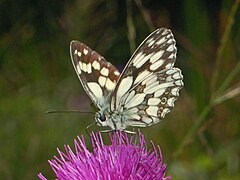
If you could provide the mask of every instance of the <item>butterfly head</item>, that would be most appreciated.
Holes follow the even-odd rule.
[[[96,111],[95,118],[96,121],[98,126],[109,126],[109,121],[107,116],[105,115],[107,114],[102,113],[104,112],[99,111],[97,113]]]
[[[104,111],[100,110],[101,111],[96,112],[95,117],[95,121],[96,121],[98,126],[103,126],[108,127],[113,130],[121,130],[126,129],[126,125],[122,123],[121,122],[121,118],[118,113],[112,112],[110,115],[108,111]]]
[[[95,120],[99,123],[101,124],[106,122],[106,117],[103,113],[97,112],[95,116]]]

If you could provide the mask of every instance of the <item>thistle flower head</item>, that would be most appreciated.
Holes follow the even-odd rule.
[[[168,180],[172,178],[168,177],[165,177],[166,164],[163,164],[161,151],[159,146],[156,147],[151,141],[153,150],[148,150],[144,136],[139,132],[136,138],[138,139],[138,143],[134,143],[135,140],[134,135],[129,136],[125,133],[119,131],[109,134],[111,145],[104,145],[101,133],[92,133],[91,137],[93,152],[90,152],[87,148],[83,136],[74,140],[75,150],[73,151],[69,145],[65,146],[65,153],[64,153],[58,149],[59,157],[54,156],[54,159],[48,161],[55,174],[57,179],[81,179],[94,180],[98,179],[105,180],[126,180],[124,179],[133,180],[139,179],[149,180],[147,179]],[[37,176],[42,180],[47,180],[41,173]]]

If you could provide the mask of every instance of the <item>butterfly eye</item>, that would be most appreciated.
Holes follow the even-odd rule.
[[[100,121],[102,122],[106,121],[106,116],[102,114],[101,114],[99,118]]]
[[[95,118],[100,122],[105,122],[106,120],[106,116],[103,114],[99,112],[97,112]]]

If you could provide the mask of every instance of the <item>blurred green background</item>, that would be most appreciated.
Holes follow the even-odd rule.
[[[28,0],[9,1],[1,0],[0,5],[0,146],[0,179],[37,179],[37,174],[41,172],[48,177],[55,177],[47,161],[57,154],[56,147],[63,149],[64,144],[73,144],[73,140],[78,135],[84,135],[89,145],[89,138],[85,131],[86,127],[94,120],[92,115],[80,114],[57,114],[45,115],[46,110],[61,109],[78,109],[91,110],[90,102],[82,88],[72,66],[69,53],[69,42],[74,39],[82,41],[101,54],[120,69],[126,64],[136,46],[151,32],[158,27],[166,27],[172,30],[177,42],[178,53],[176,66],[182,69],[185,86],[182,90],[173,110],[162,122],[154,126],[142,129],[147,141],[152,140],[162,148],[164,160],[169,163],[166,173],[176,179],[240,179],[240,141],[239,136],[240,100],[239,96],[240,90],[240,18],[239,1],[219,0],[206,1],[200,0],[177,0],[173,1],[161,0],[157,1],[151,0],[101,1],[86,0],[78,1],[38,0],[34,1]],[[93,130],[99,129],[95,126]]]

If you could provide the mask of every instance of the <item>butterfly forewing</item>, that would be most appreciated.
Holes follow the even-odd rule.
[[[155,31],[146,38],[137,49],[129,61],[117,83],[116,87],[111,96],[111,110],[121,111],[127,120],[126,121],[127,126],[147,126],[159,122],[173,107],[179,91],[183,85],[181,71],[173,66],[176,59],[176,54],[177,50],[175,46],[175,40],[170,30],[162,28]]]
[[[73,65],[76,72],[85,91],[88,95],[94,104],[100,108],[102,107],[105,102],[106,98],[109,94],[115,87],[120,74],[118,70],[110,63],[105,60],[101,55],[94,51],[84,44],[78,41],[72,41],[70,45],[70,52]]]

